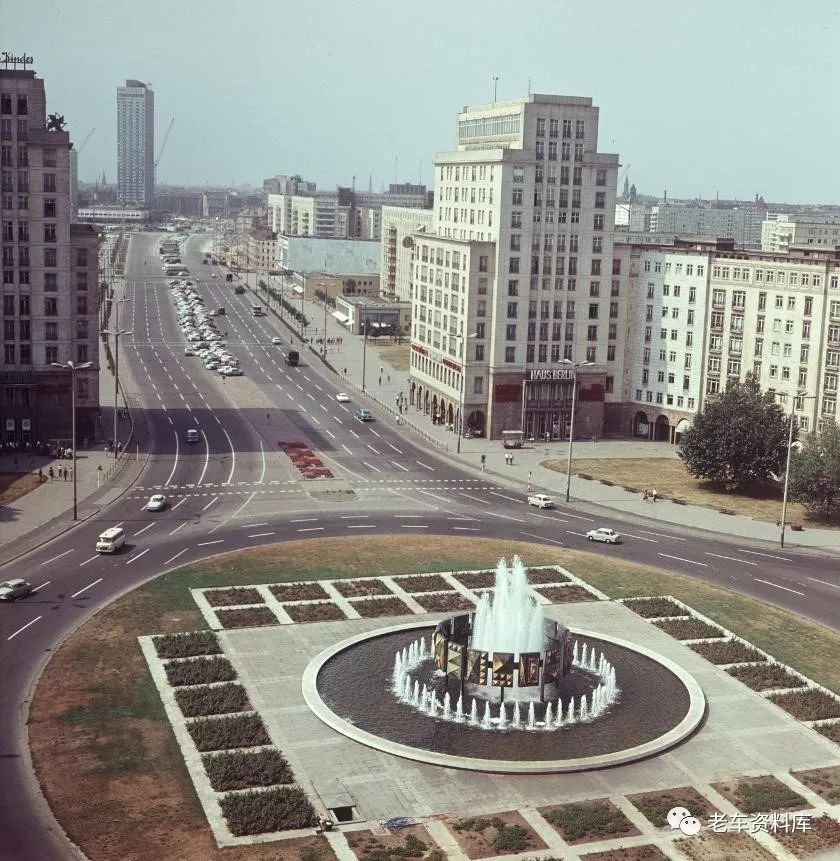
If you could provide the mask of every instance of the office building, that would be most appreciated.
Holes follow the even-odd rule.
[[[154,167],[154,91],[141,81],[128,79],[124,87],[117,88],[118,162],[118,199],[122,203],[150,209],[154,204],[154,190],[155,184]]]
[[[796,214],[776,214],[763,221],[761,231],[761,247],[763,251],[784,252],[795,246],[815,246],[832,249],[840,245],[840,218],[836,215],[798,213]]]
[[[412,264],[413,234],[432,231],[434,217],[433,210],[402,207],[385,206],[381,211],[381,258],[380,267],[382,292],[384,296],[403,301],[410,301],[413,268]]]
[[[2,365],[0,369],[0,442],[22,445],[61,439],[67,444],[71,434],[71,372],[53,367],[53,362],[92,362],[94,366],[77,374],[77,424],[79,439],[94,439],[99,390],[98,344],[98,251],[101,239],[91,225],[71,224],[71,187],[70,136],[57,116],[47,116],[45,84],[33,71],[0,69],[0,220],[2,224]]]

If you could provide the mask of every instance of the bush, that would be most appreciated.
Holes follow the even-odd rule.
[[[479,572],[464,572],[455,574],[455,578],[464,586],[469,589],[486,588],[494,587],[495,581],[495,573],[490,571],[481,571]]]
[[[415,596],[415,600],[428,612],[447,612],[470,611],[474,609],[474,603],[459,593],[457,592],[439,592]]]
[[[231,833],[237,836],[249,835],[311,827],[317,824],[318,819],[307,797],[299,787],[293,787],[231,794],[220,799],[220,805]]]
[[[342,620],[346,618],[345,614],[337,604],[327,601],[317,603],[285,605],[283,609],[294,622],[308,622]]]
[[[388,595],[392,594],[386,585],[376,578],[365,578],[352,580],[338,581],[333,584],[339,593],[345,597],[362,597],[370,595]]]
[[[523,827],[514,824],[512,825],[503,825],[497,828],[497,832],[493,842],[493,845],[498,854],[508,854],[525,851],[528,848],[530,835]]]
[[[190,685],[208,684],[216,682],[232,681],[237,676],[232,666],[227,658],[200,658],[169,663],[165,668],[169,684],[174,687]]]
[[[247,789],[255,787],[294,783],[294,778],[287,762],[277,750],[264,750],[252,752],[229,752],[203,755],[202,760],[213,789],[218,792]]]
[[[452,588],[440,575],[411,575],[409,576],[403,576],[394,578],[394,582],[407,593],[432,592],[446,591]]]
[[[220,610],[216,611],[217,619],[224,629],[273,626],[280,624],[279,620],[269,607],[262,606],[260,607]]]
[[[639,615],[645,618],[651,618],[675,616],[683,616],[687,615],[687,611],[682,607],[671,600],[666,598],[635,598],[624,601],[624,605]]]
[[[269,587],[271,592],[278,601],[282,602],[312,600],[327,599],[329,595],[320,583],[314,582],[309,583],[289,584],[276,584]]]
[[[187,724],[187,728],[195,743],[198,750],[202,752],[267,745],[271,743],[259,715],[241,715],[233,717],[207,718],[198,719]]]
[[[654,622],[655,625],[665,632],[679,640],[698,639],[724,636],[723,630],[698,619],[674,619]]]
[[[723,642],[699,643],[690,645],[690,648],[711,662],[719,665],[743,662],[765,662],[767,658],[753,648],[733,639]]]
[[[205,590],[203,594],[211,607],[256,604],[263,604],[264,600],[257,590],[253,588],[229,588],[221,589]]]
[[[800,720],[818,720],[832,718],[840,718],[840,700],[818,689],[813,688],[805,690],[771,695],[769,699],[794,717]]]
[[[809,805],[806,800],[780,781],[773,777],[765,777],[749,781],[745,781],[735,786],[732,792],[736,806],[743,812],[749,814],[763,812],[770,812],[787,809],[792,810],[807,809]]]
[[[545,819],[558,828],[566,841],[573,842],[588,838],[605,838],[628,833],[634,828],[622,812],[607,801],[588,801],[568,804],[543,814]]]
[[[840,721],[836,721],[834,722],[825,724],[815,727],[816,731],[833,742],[840,744]]]
[[[553,569],[546,570],[540,569],[529,569],[527,572],[528,581],[533,585],[545,585],[570,582],[570,578],[566,575]]]
[[[785,688],[804,687],[806,683],[800,678],[789,672],[780,665],[768,663],[756,666],[740,666],[727,669],[728,673],[754,690],[760,691],[778,688]]]
[[[412,611],[399,599],[395,597],[388,598],[373,598],[365,600],[350,601],[352,605],[362,618],[371,618],[401,615],[411,615]]]
[[[158,656],[163,659],[188,657],[217,654],[221,653],[216,634],[210,631],[198,631],[196,632],[171,634],[154,637],[153,642]]]
[[[175,692],[175,699],[185,717],[192,717],[213,715],[245,711],[249,709],[250,705],[244,688],[238,684],[222,684],[220,685],[190,688],[183,688]]]

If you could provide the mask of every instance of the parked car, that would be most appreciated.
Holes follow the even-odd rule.
[[[33,590],[32,584],[25,580],[19,578],[0,583],[0,599],[5,600],[12,601],[29,595]]]
[[[363,408],[358,408],[355,412],[355,417],[361,421],[364,422],[372,421],[373,417],[371,412],[367,409]]]
[[[347,403],[351,401],[350,397],[346,392],[341,392],[336,395],[336,401],[343,403]]]
[[[600,527],[587,532],[586,536],[589,541],[596,541],[604,543],[617,544],[621,542],[621,535],[610,528]]]
[[[189,346],[184,349],[184,356],[195,356],[195,351]]]
[[[545,494],[532,494],[527,497],[528,504],[543,509],[550,508],[554,508],[554,503],[553,498]]]
[[[166,496],[162,494],[156,494],[151,496],[145,507],[146,510],[155,512],[163,510],[166,506]]]
[[[278,345],[282,344],[282,342],[281,338],[274,336],[276,337],[272,337],[272,344],[274,345]]]

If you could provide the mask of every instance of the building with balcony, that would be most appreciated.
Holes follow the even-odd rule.
[[[414,241],[413,234],[430,232],[433,226],[434,214],[432,210],[403,207],[394,207],[386,206],[381,210],[381,260],[380,265],[382,292],[384,296],[410,302],[411,294],[412,258]]]
[[[92,362],[94,366],[76,374],[77,425],[79,438],[95,436],[99,389],[98,344],[98,264],[99,234],[89,225],[71,224],[71,192],[70,135],[53,116],[48,123],[44,81],[31,70],[0,69],[0,221],[2,225],[2,365],[0,369],[0,442],[21,444],[71,438],[71,373],[53,367],[53,362]]]

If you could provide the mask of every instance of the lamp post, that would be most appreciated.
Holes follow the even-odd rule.
[[[324,308],[324,320],[322,344],[322,357],[325,361],[326,356],[327,336],[327,287],[323,280],[320,284],[322,289]]]
[[[304,343],[304,337],[305,333],[304,320],[305,320],[304,313],[304,309],[305,289],[306,283],[305,276],[304,274],[303,281],[303,285],[301,291],[301,299],[300,322],[301,332],[300,336],[302,346]]]
[[[789,482],[790,467],[796,404],[798,400],[811,399],[815,397],[804,394],[804,392],[797,392],[792,401],[789,422],[785,472],[783,490],[783,495],[781,519],[780,524],[780,547],[784,548]]]
[[[362,323],[363,329],[362,372],[362,379],[361,388],[362,392],[365,392],[366,369],[366,350],[367,328],[367,311],[366,306],[360,309],[363,313]]]
[[[577,384],[577,376],[578,368],[593,365],[593,362],[586,361],[575,363],[568,359],[563,359],[560,363],[570,365],[574,369],[572,401],[567,466],[567,475],[565,499],[567,503],[570,501],[570,488],[572,460],[574,429],[576,406]]]
[[[119,299],[110,299],[106,301],[114,303],[117,309],[116,314],[116,321],[115,329],[111,330],[101,330],[101,334],[112,335],[115,339],[114,366],[114,418],[113,422],[114,426],[113,435],[114,457],[117,458],[118,454],[117,448],[118,426],[118,401],[119,379],[119,339],[121,335],[133,334],[133,331],[119,329],[119,307],[122,302],[133,301],[132,299],[123,297]]]
[[[71,371],[71,396],[72,452],[71,456],[72,462],[73,502],[73,519],[77,521],[77,480],[76,457],[76,407],[75,403],[76,391],[76,372],[93,366],[93,362],[88,362],[77,364],[71,361],[64,363],[51,363],[52,366]]]

